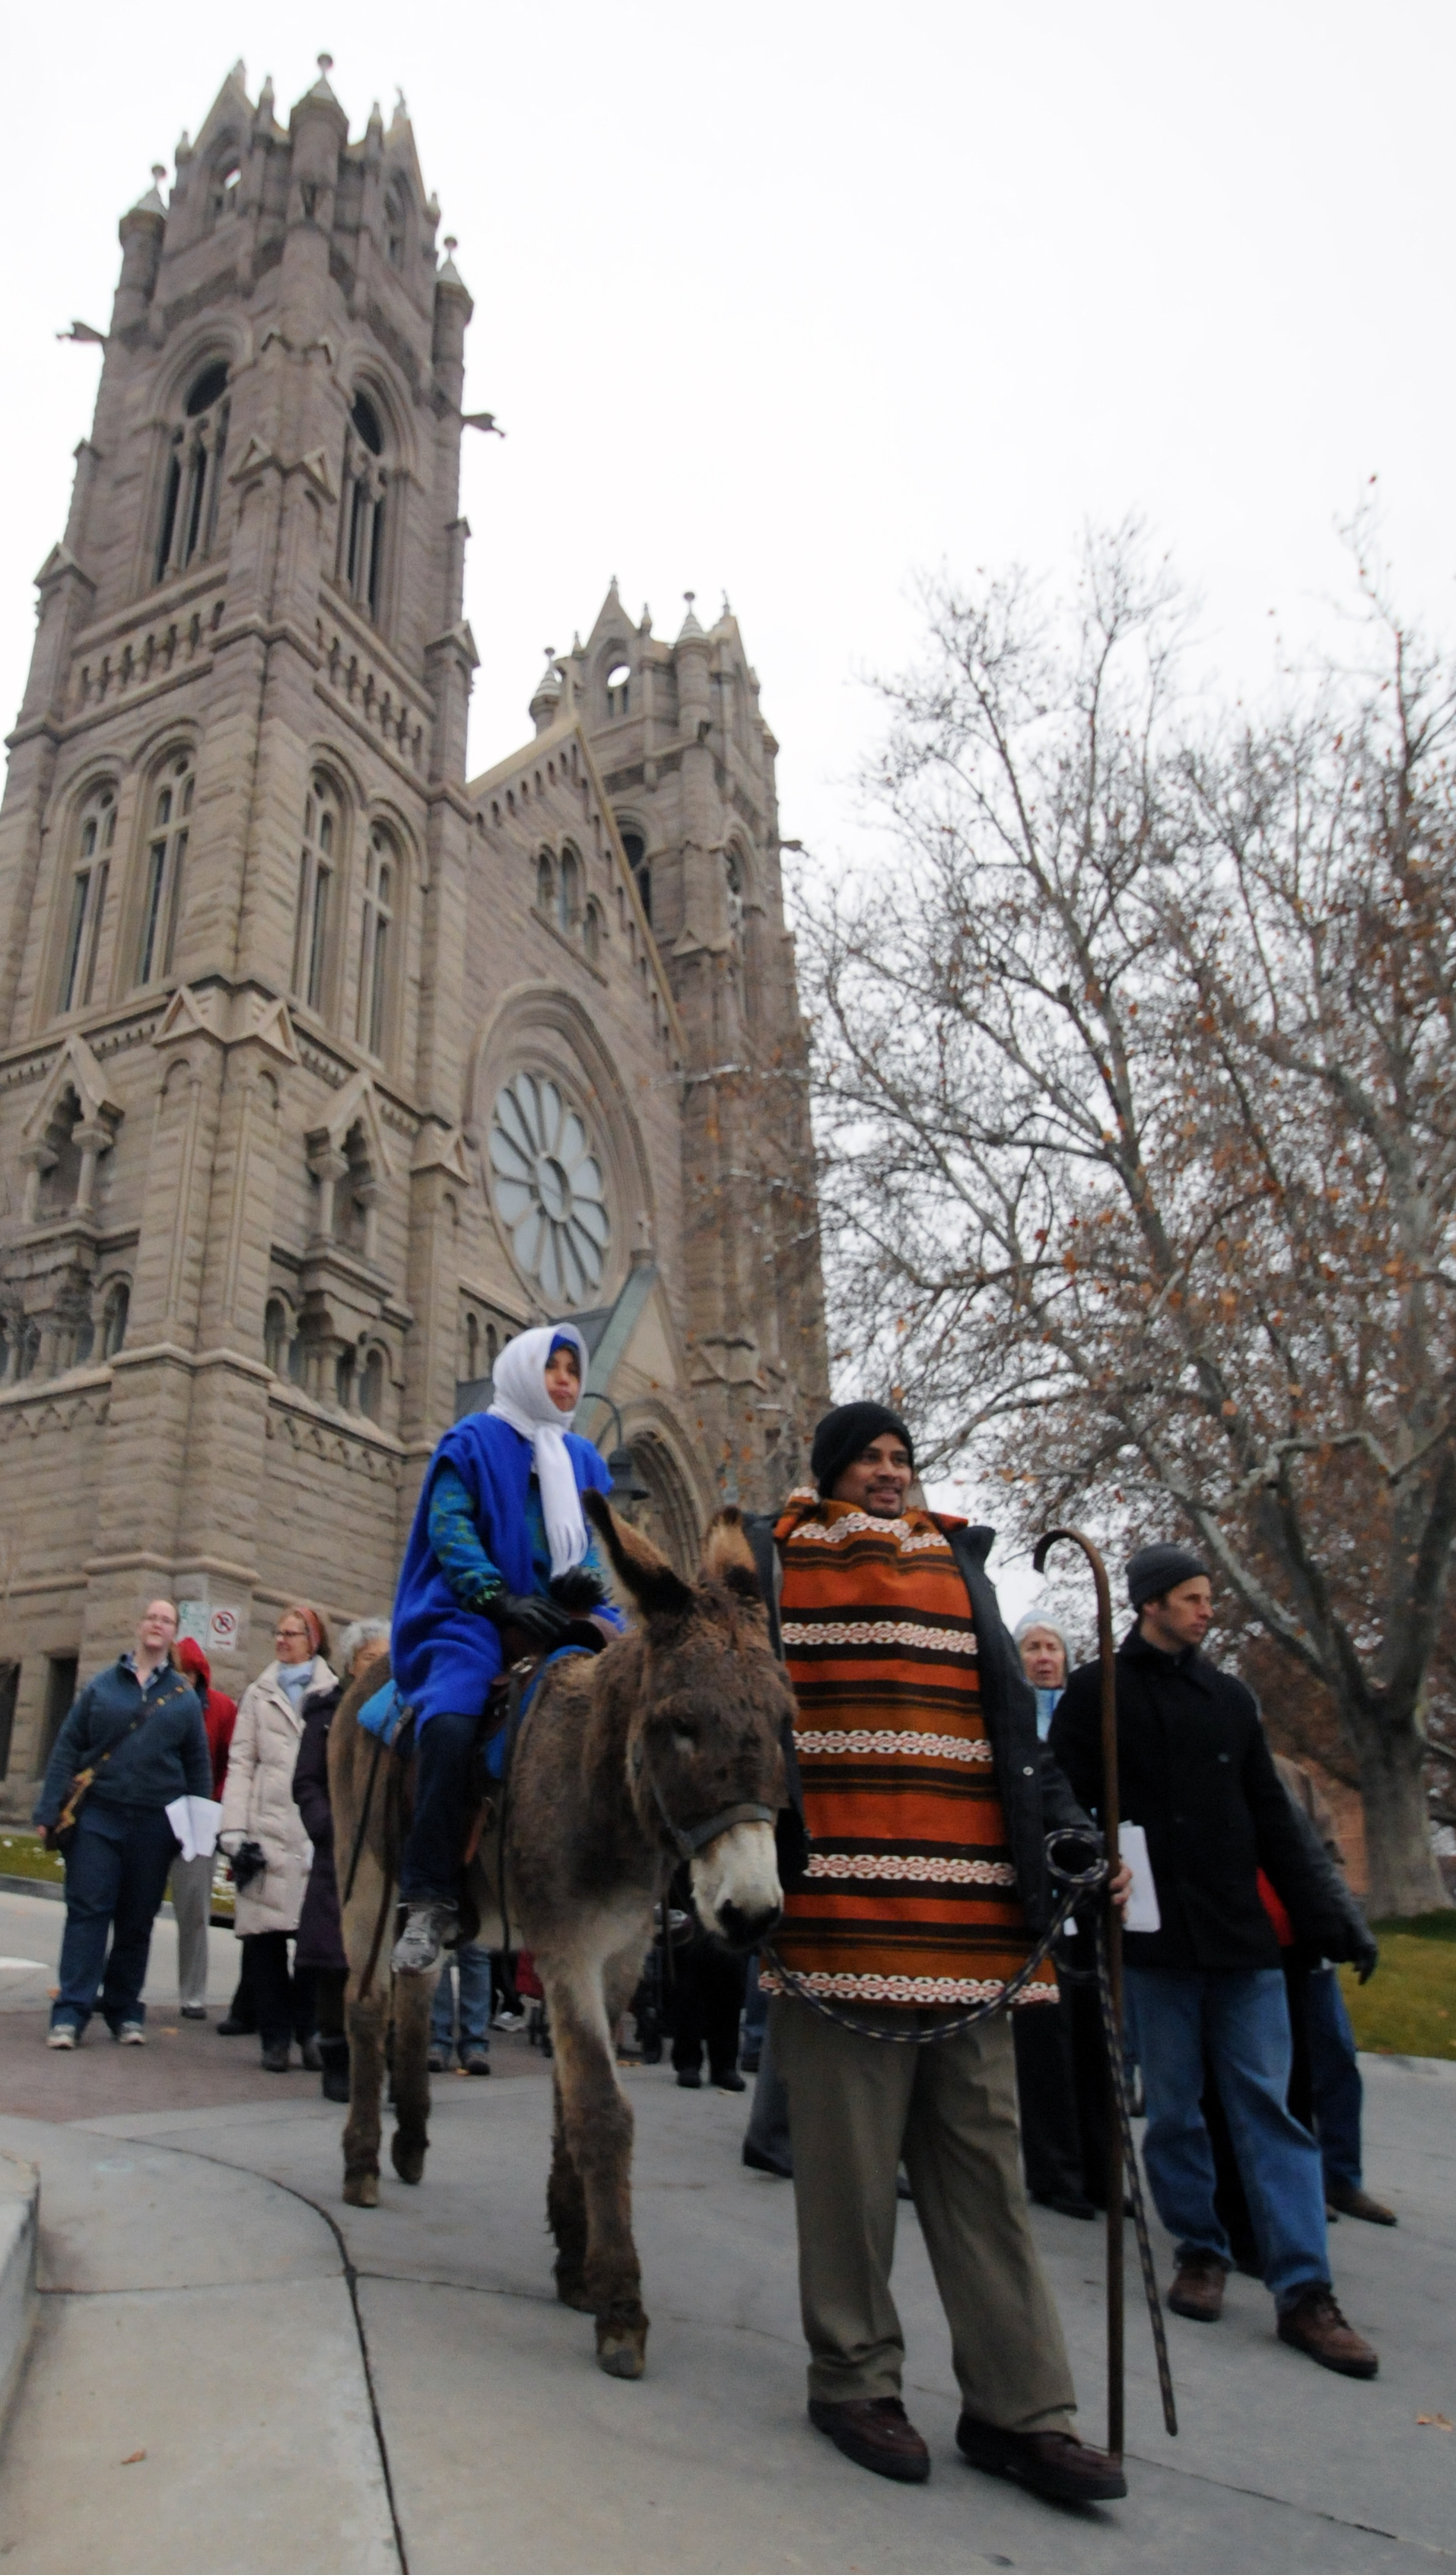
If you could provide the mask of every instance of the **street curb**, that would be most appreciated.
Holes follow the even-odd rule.
[[[1456,2083],[1456,2060],[1451,2060],[1379,2051],[1370,2052],[1360,2051],[1357,2061],[1363,2078],[1383,2067],[1441,2082]]]
[[[0,2431],[4,2427],[23,2372],[38,2306],[36,2275],[40,2176],[35,2164],[0,2149]]]

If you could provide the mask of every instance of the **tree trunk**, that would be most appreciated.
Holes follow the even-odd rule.
[[[1422,1773],[1423,1748],[1412,1724],[1397,1731],[1374,1728],[1367,1713],[1345,1710],[1347,1728],[1359,1751],[1368,1879],[1367,1909],[1372,1919],[1405,1918],[1447,1907],[1450,1902],[1432,1850],[1428,1800]]]

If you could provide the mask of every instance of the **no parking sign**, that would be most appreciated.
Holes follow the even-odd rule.
[[[241,1622],[240,1612],[236,1607],[219,1605],[211,1608],[208,1623],[208,1649],[210,1657],[214,1655],[229,1656],[238,1653]]]

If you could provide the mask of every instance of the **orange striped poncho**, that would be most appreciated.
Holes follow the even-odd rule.
[[[810,1492],[795,1492],[774,1529],[784,1568],[780,1612],[785,1661],[797,1702],[795,1737],[812,1848],[806,1883],[788,1896],[776,1950],[810,1990],[827,1998],[881,2006],[958,2007],[995,1999],[1030,1953],[979,1696],[974,1628],[963,1578],[939,1522],[921,1509],[888,1521]],[[1056,2001],[1055,1973],[1045,1961],[1015,2001]],[[772,1991],[778,1982],[766,1966],[761,1981]]]

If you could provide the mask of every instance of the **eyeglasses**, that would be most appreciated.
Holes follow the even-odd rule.
[[[308,1630],[299,1624],[291,1626],[281,1626],[275,1630],[276,1640],[287,1639],[291,1640],[302,1638],[307,1642]]]

